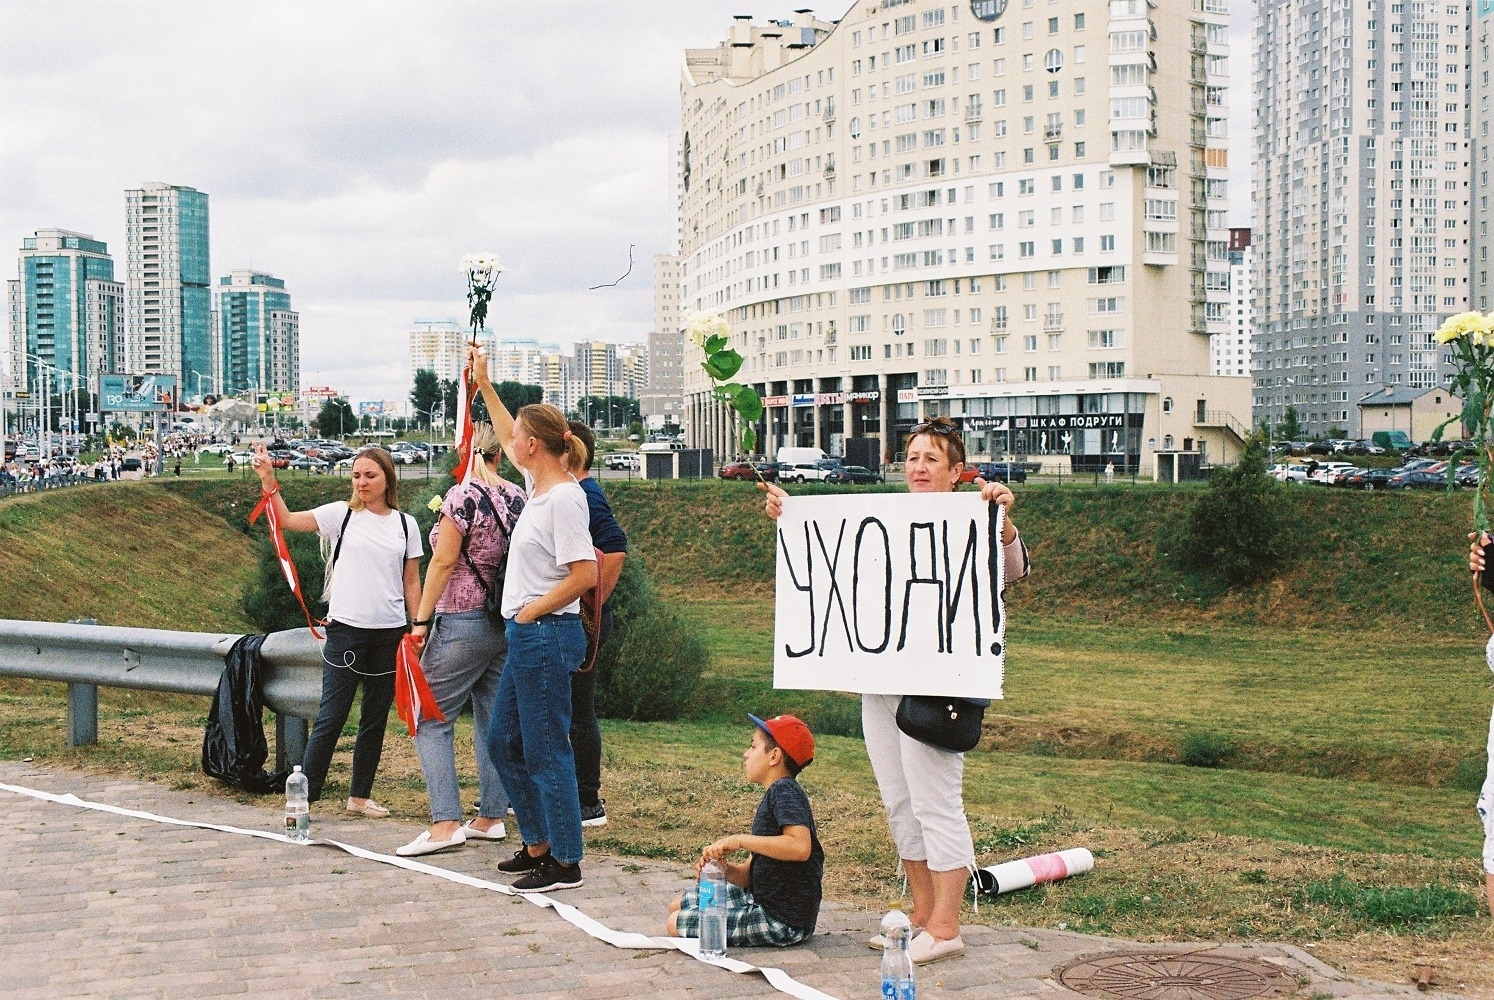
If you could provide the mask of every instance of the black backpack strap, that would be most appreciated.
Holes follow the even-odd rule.
[[[329,573],[334,567],[340,553],[344,536],[353,512],[350,505],[347,510],[338,535],[331,561],[327,568]]]

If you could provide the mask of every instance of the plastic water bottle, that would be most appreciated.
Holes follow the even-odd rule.
[[[309,783],[300,765],[296,765],[286,780],[286,807],[285,818],[286,834],[295,842],[309,842]]]
[[[894,909],[882,919],[881,930],[884,940],[884,949],[881,966],[882,978],[882,995],[885,1000],[916,1000],[916,988],[914,978],[914,968],[909,951],[911,928],[909,920],[902,911]]]
[[[727,918],[726,913],[727,883],[723,868],[713,859],[707,861],[700,871],[699,892],[700,914],[700,939],[699,952],[704,955],[718,957],[726,955],[727,933]]]

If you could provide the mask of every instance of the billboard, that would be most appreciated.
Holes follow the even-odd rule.
[[[100,376],[100,409],[106,411],[152,412],[173,408],[177,400],[176,379],[173,375],[151,373],[147,374],[104,374]]]
[[[358,405],[358,412],[360,416],[380,416],[384,415],[385,409],[385,403],[382,401],[361,401]]]

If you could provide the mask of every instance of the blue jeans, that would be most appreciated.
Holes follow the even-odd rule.
[[[571,676],[585,656],[586,638],[578,614],[554,614],[527,625],[507,620],[508,655],[502,673],[488,737],[489,749],[513,807],[525,844],[548,843],[551,854],[561,864],[576,864],[583,856],[582,826],[573,752],[569,738],[571,719]]]
[[[473,708],[475,753],[479,780],[480,816],[503,820],[509,805],[490,754],[486,737],[507,646],[505,636],[491,623],[483,610],[436,614],[420,662],[445,722],[421,720],[414,741],[427,786],[433,822],[456,821],[463,817],[454,754],[454,723],[470,695]]]

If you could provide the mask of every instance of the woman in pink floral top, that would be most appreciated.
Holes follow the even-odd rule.
[[[501,596],[509,537],[526,500],[523,490],[498,476],[501,447],[490,424],[477,423],[472,447],[483,457],[467,482],[449,489],[441,505],[441,516],[429,535],[433,554],[427,571],[419,612],[412,624],[412,634],[425,645],[420,661],[445,722],[421,720],[414,740],[427,785],[433,824],[412,842],[397,849],[400,856],[417,856],[459,846],[470,840],[502,840],[507,835],[503,821],[509,804],[482,735],[486,734],[507,646],[503,624],[494,625],[483,608],[488,592]],[[472,699],[480,801],[478,817],[463,825],[460,792],[455,769],[453,724],[468,697]]]

